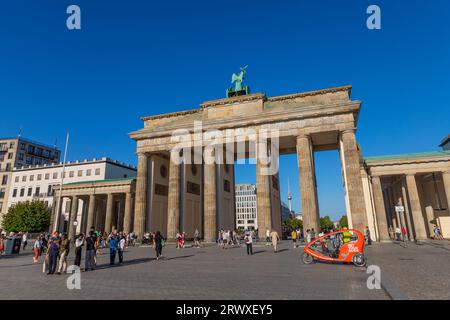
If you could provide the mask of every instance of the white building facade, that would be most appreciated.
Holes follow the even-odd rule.
[[[238,230],[255,230],[257,227],[257,204],[256,189],[256,185],[250,184],[236,184],[235,188],[236,218],[236,225]]]
[[[54,191],[58,189],[61,183],[66,184],[117,179],[131,178],[136,177],[136,167],[104,157],[100,159],[86,160],[66,163],[64,178],[63,175],[63,163],[37,166],[31,166],[19,168],[14,168],[12,172],[10,192],[8,198],[7,204],[8,208],[18,203],[27,201],[38,200],[43,201],[50,209],[54,201],[53,202]],[[62,203],[62,215],[68,215],[70,211],[70,200],[64,199]],[[82,211],[77,214],[82,215]]]
[[[49,165],[52,163],[58,163],[60,160],[60,151],[54,146],[49,146],[44,144],[20,137],[16,137],[12,138],[0,138],[0,222],[4,213],[6,213],[8,208],[7,203],[10,195],[11,179],[13,168],[34,165]]]

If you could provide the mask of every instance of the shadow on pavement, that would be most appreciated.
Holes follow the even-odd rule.
[[[254,251],[253,254],[257,254],[266,252],[266,250],[262,250],[258,251]]]
[[[171,260],[180,259],[187,258],[195,256],[196,255],[191,254],[193,255],[189,255],[174,257],[168,258],[166,259],[162,259],[165,260],[169,261]]]
[[[134,265],[149,262],[150,262],[157,259],[155,258],[139,258],[141,259],[127,260],[129,261],[125,260],[122,264],[115,263],[117,264],[111,265],[108,263],[103,264],[99,265],[96,266],[96,270],[108,269],[111,268],[124,267],[130,265]]]

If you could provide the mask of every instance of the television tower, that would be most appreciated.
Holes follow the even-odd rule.
[[[292,195],[290,190],[290,186],[289,177],[288,179],[288,202],[290,213],[292,213]]]

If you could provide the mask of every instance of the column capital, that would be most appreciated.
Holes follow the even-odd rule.
[[[310,140],[311,139],[311,135],[309,134],[301,133],[297,135],[297,139],[306,139]]]
[[[137,154],[138,157],[143,157],[147,158],[148,156],[148,154],[147,153],[142,151],[138,151]]]
[[[381,180],[382,176],[380,175],[370,175],[370,177],[373,181],[374,179],[377,180]]]
[[[342,135],[347,134],[355,134],[356,132],[356,128],[351,128],[349,129],[345,129],[341,131],[341,133]]]

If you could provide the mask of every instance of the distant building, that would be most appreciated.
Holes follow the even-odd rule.
[[[49,208],[53,206],[55,191],[58,191],[63,175],[63,163],[47,165],[29,166],[18,168],[13,168],[11,175],[10,191],[7,203],[8,208],[18,203],[35,200],[43,201]],[[63,185],[78,183],[94,183],[114,179],[124,179],[136,177],[136,167],[104,157],[100,159],[86,160],[66,163]],[[61,219],[67,222],[69,215],[71,202],[69,198],[64,198],[62,202]],[[77,216],[82,216],[82,206],[80,206]]]
[[[248,230],[246,229],[255,230],[257,227],[257,207],[256,190],[256,186],[252,184],[236,184],[235,189],[236,216],[236,225],[239,230]]]
[[[292,218],[294,214],[294,212],[291,212],[288,205],[286,203],[282,202],[281,203],[281,214],[282,222],[283,222]]]
[[[11,184],[11,177],[13,173],[13,168],[18,167],[48,165],[59,162],[61,153],[55,146],[50,146],[37,142],[36,142],[20,137],[14,138],[0,138],[0,178],[1,182],[0,189],[0,221],[3,214],[7,213],[7,200],[10,196]]]
[[[443,148],[444,151],[450,150],[450,134],[448,135],[442,140],[440,145],[439,146]]]
[[[8,208],[19,202],[31,201],[36,199],[46,202],[50,207],[52,204],[53,194],[56,187],[60,185],[63,174],[63,163],[19,168],[14,168],[12,175],[11,190],[7,204]],[[136,168],[132,166],[104,157],[100,159],[86,160],[66,163],[64,179],[64,184],[96,181],[123,178],[132,178],[136,176]]]

